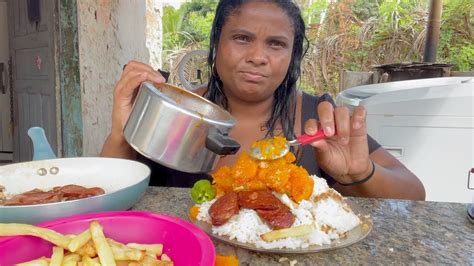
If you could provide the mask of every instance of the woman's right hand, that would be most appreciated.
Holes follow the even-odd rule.
[[[147,81],[158,83],[165,83],[165,78],[159,73],[161,72],[155,70],[150,66],[140,62],[134,61],[130,61],[126,65],[120,79],[117,83],[114,90],[114,96],[112,116],[112,130],[111,134],[122,137],[124,128],[132,110],[133,103],[139,87],[142,82]]]

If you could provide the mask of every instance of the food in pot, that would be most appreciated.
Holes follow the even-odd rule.
[[[35,189],[19,194],[13,195],[11,198],[7,199],[4,194],[0,192],[3,196],[3,199],[0,194],[0,205],[8,206],[25,205],[30,205],[50,203],[80,199],[100,195],[105,193],[104,189],[97,187],[87,188],[77,185],[72,184],[68,185],[55,187],[48,191],[44,191],[40,189]],[[0,187],[0,191],[3,191],[4,187]]]

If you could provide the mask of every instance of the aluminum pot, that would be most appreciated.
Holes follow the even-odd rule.
[[[195,93],[163,83],[159,84],[144,82],[140,87],[130,116],[124,128],[124,136],[128,143],[137,151],[148,158],[167,167],[189,173],[197,173],[210,172],[215,166],[219,155],[235,154],[240,147],[239,143],[228,136],[228,134],[235,124],[235,120],[229,112]]]

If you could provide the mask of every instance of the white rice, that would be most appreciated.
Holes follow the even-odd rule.
[[[283,203],[289,207],[295,218],[294,226],[310,224],[314,224],[316,229],[311,234],[301,237],[294,238],[292,237],[269,242],[263,241],[259,236],[272,230],[258,215],[254,210],[241,208],[239,214],[232,217],[226,224],[219,226],[212,226],[212,232],[217,235],[230,237],[229,239],[238,241],[244,243],[250,243],[259,248],[271,249],[280,248],[287,248],[291,249],[306,248],[312,245],[317,245],[330,244],[340,238],[340,235],[352,229],[361,223],[359,217],[352,212],[345,203],[338,200],[332,197],[327,197],[315,203],[315,198],[323,193],[331,191],[331,193],[339,194],[328,186],[325,179],[315,176],[311,176],[314,181],[314,188],[309,200],[303,200],[298,204],[292,201],[287,195],[283,194],[274,193]],[[214,203],[216,199],[202,204],[201,203],[197,219],[211,224],[211,219],[208,213],[210,206]]]

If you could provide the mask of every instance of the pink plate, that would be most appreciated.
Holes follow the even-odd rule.
[[[146,244],[163,243],[163,250],[173,261],[175,265],[192,265],[213,266],[215,262],[215,248],[209,237],[198,227],[184,220],[174,217],[156,213],[137,211],[115,211],[113,212],[106,212],[94,213],[72,216],[38,224],[38,226],[49,228],[64,234],[77,234],[88,228],[90,221],[97,220],[103,227],[106,236],[123,243],[133,242]],[[39,238],[30,236],[0,237],[0,265],[5,266],[38,258],[42,256],[50,257],[52,252],[52,244]]]

